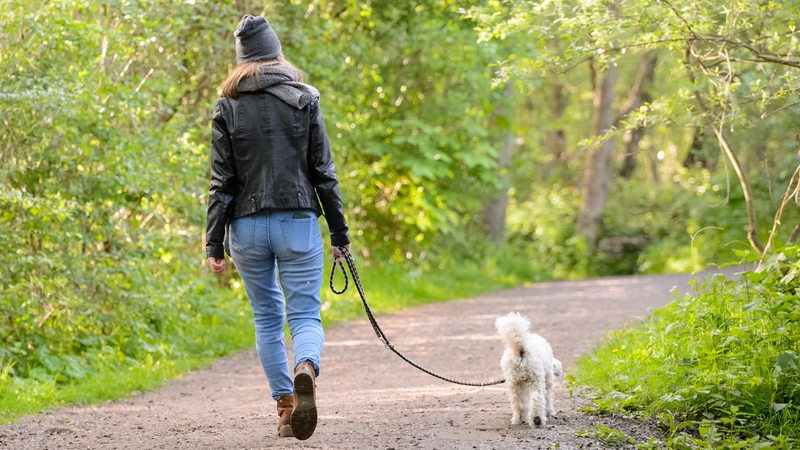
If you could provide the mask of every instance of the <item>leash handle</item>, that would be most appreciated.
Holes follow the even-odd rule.
[[[340,295],[347,291],[349,284],[347,273],[340,259],[338,263],[339,268],[340,268],[344,278],[344,286],[340,291],[335,288],[334,278],[337,266],[337,262],[334,260],[331,271],[330,276],[329,282],[330,288],[335,294]],[[344,249],[341,246],[340,249]]]

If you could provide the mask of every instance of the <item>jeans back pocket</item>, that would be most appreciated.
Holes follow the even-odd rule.
[[[316,221],[316,216],[311,212],[296,212],[280,221],[285,244],[288,250],[295,253],[306,253],[312,250],[316,245],[319,238],[318,227]]]
[[[230,243],[232,252],[243,253],[255,246],[255,236],[256,218],[253,216],[244,216],[233,220],[230,225]]]

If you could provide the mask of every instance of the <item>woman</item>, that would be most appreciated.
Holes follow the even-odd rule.
[[[212,128],[211,177],[208,204],[206,253],[211,270],[218,275],[225,271],[225,229],[230,240],[229,253],[243,281],[254,314],[257,352],[277,406],[279,418],[279,436],[293,436],[301,440],[309,438],[316,427],[315,380],[318,375],[323,339],[320,292],[323,274],[323,249],[317,217],[324,213],[330,231],[333,259],[338,262],[343,256],[339,247],[349,248],[348,230],[336,174],[319,104],[319,91],[303,82],[303,74],[283,58],[279,39],[264,17],[245,15],[234,32],[238,65],[228,76],[214,110]],[[286,319],[292,339],[294,377],[290,375],[283,332]]]

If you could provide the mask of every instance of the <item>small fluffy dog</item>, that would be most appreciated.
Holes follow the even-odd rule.
[[[505,349],[501,359],[500,366],[505,377],[512,408],[512,416],[511,423],[515,425],[526,421],[529,425],[545,426],[548,415],[552,417],[555,413],[553,402],[555,377],[562,374],[562,363],[553,356],[552,348],[546,339],[537,334],[529,332],[530,323],[528,319],[518,313],[513,312],[496,319],[495,324],[498,333],[504,343]]]

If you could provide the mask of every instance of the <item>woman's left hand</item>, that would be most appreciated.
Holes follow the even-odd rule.
[[[226,263],[224,258],[218,258],[208,257],[207,260],[210,268],[215,275],[222,275],[224,272]]]

